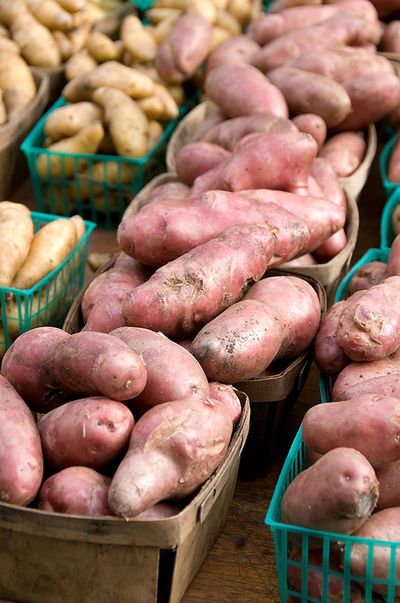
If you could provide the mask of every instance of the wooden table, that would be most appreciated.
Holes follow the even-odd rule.
[[[225,527],[203,565],[183,598],[183,603],[208,603],[212,601],[220,603],[276,603],[280,601],[273,545],[268,529],[264,524],[264,519],[287,449],[282,445],[266,477],[251,481],[238,480],[233,502]],[[360,217],[360,235],[353,259],[358,259],[369,247],[379,247],[379,221],[385,199],[379,175],[377,158],[375,160],[367,184],[359,201]],[[289,433],[283,435],[282,440],[292,440],[307,408],[320,401],[318,385],[318,371],[312,366],[309,378],[289,417]],[[90,251],[103,251],[112,252],[117,250],[115,232],[96,229],[92,235],[90,245]],[[24,202],[34,208],[32,192],[29,183],[25,182],[12,197],[13,200]]]

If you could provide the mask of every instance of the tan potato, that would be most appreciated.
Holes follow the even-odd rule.
[[[51,137],[54,142],[58,140],[76,135],[80,130],[96,121],[101,121],[103,112],[95,103],[87,102],[83,102],[61,107],[52,112],[47,119],[44,127],[44,131],[47,136]]]
[[[231,35],[241,35],[241,27],[239,23],[233,15],[228,12],[224,11],[219,11],[215,24],[216,25],[223,28],[231,33]]]
[[[128,163],[122,163],[114,161],[108,161],[104,162],[93,164],[90,174],[89,179],[97,183],[105,183],[109,185],[120,183],[126,184],[132,182],[135,172],[135,166]]]
[[[0,37],[9,38],[9,33],[8,29],[4,26],[0,24]]]
[[[3,98],[3,93],[0,89],[0,125],[4,124],[7,120],[7,113]]]
[[[121,30],[120,37],[125,48],[135,60],[146,62],[153,61],[155,58],[157,50],[157,44],[154,37],[143,25],[139,18],[133,15],[128,15],[124,20],[121,26]]]
[[[212,0],[187,0],[185,10],[188,12],[195,12],[201,15],[211,23],[211,24],[215,24],[217,20],[217,10]]]
[[[29,209],[25,205],[8,201],[4,201],[0,203],[0,286],[10,286],[16,274],[24,262],[28,254],[34,232],[34,228]]]
[[[86,39],[86,48],[95,60],[100,63],[107,61],[111,61],[118,60],[121,54],[121,48],[111,38],[100,32],[91,32]]]
[[[228,8],[227,9],[229,13],[233,15],[243,28],[251,19],[252,15],[252,0],[229,0]]]
[[[73,50],[74,54],[78,52],[84,48],[86,41],[91,29],[91,25],[85,23],[80,26],[75,28],[71,31],[68,34]]]
[[[54,0],[28,0],[27,4],[34,17],[44,26],[51,30],[65,31],[74,27],[74,21],[72,15],[66,11]]]
[[[70,221],[73,225],[75,229],[76,238],[76,242],[79,242],[83,237],[86,231],[86,228],[84,220],[79,215],[75,215],[70,218]]]
[[[161,137],[163,133],[163,126],[159,122],[155,120],[149,121],[148,130],[147,140],[148,144],[148,151],[152,150],[157,143]]]
[[[64,32],[60,31],[55,31],[51,33],[57,44],[63,62],[67,61],[73,54],[72,45],[68,37]]]
[[[25,61],[17,54],[13,52],[0,52],[0,88],[3,92],[3,99],[9,120],[13,119],[23,111],[36,95],[36,85],[32,74]]]
[[[105,112],[105,120],[116,149],[119,155],[130,157],[139,157],[145,155],[147,151],[147,140],[148,120],[139,105],[132,99],[122,91],[110,88],[98,88],[93,95],[96,102],[102,106]]]
[[[74,54],[67,61],[65,67],[65,74],[67,80],[71,80],[82,76],[92,71],[97,67],[97,63],[86,48],[85,48]]]
[[[174,24],[181,14],[178,10],[177,13],[167,17],[161,21],[151,29],[151,34],[158,45],[159,44],[164,41],[172,29]]]
[[[100,122],[96,122],[84,128],[74,136],[56,142],[49,147],[50,150],[62,153],[68,153],[72,154],[77,153],[92,154],[97,152],[100,143],[104,135],[104,130]],[[62,175],[66,177],[72,177],[76,173],[77,165],[73,157],[66,157],[54,155],[42,155],[37,158],[37,168],[39,176],[43,179],[47,179],[49,177],[58,178]]]
[[[85,8],[86,0],[56,0],[59,5],[66,10],[71,13],[73,13],[78,12],[84,8]]]
[[[22,55],[30,65],[41,67],[47,67],[51,68],[58,67],[61,63],[61,55],[58,46],[51,33],[45,26],[40,23],[29,13],[22,13],[17,15],[11,24],[11,29],[12,37],[19,47]]]
[[[212,32],[212,41],[210,47],[210,52],[211,52],[221,44],[227,40],[232,36],[231,32],[230,32],[222,27],[218,26],[214,26]]]
[[[179,113],[178,105],[169,90],[164,86],[160,84],[155,84],[155,94],[147,98],[138,101],[138,104],[148,118],[148,119],[167,120],[175,119]]]
[[[151,8],[146,12],[146,16],[152,24],[157,25],[163,21],[167,18],[175,17],[175,19],[179,17],[182,13],[181,9],[167,8]]]
[[[7,53],[14,52],[18,54],[20,53],[20,50],[17,44],[11,40],[5,37],[0,37],[0,53],[7,52]]]
[[[23,13],[27,13],[27,9],[26,5],[25,0],[2,0],[0,3],[0,22],[6,26],[10,27],[12,21],[19,15]]]
[[[185,91],[182,85],[180,84],[171,84],[166,87],[174,99],[178,106],[183,104],[184,103],[186,98]]]

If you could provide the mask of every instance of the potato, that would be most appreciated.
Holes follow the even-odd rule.
[[[210,46],[210,52],[214,51],[217,48],[227,40],[231,38],[231,33],[227,30],[221,27],[217,26],[213,26],[212,31],[212,40]]]
[[[400,53],[400,21],[396,20],[385,25],[384,32],[381,41],[380,45],[381,49],[385,52],[394,53]]]
[[[209,55],[206,65],[206,76],[208,76],[209,72],[219,66],[228,63],[233,65],[244,64],[251,64],[253,58],[260,48],[256,43],[247,36],[243,34],[244,35],[236,35],[223,43]]]
[[[387,268],[388,268],[386,263],[379,261],[374,261],[367,263],[356,272],[351,279],[348,285],[348,294],[351,295],[357,291],[362,291],[380,283],[387,278],[388,274]]]
[[[179,19],[174,24],[171,31],[157,49],[155,64],[160,77],[168,83],[179,83],[193,76],[208,54],[212,39],[212,28],[210,22],[199,14],[195,13],[187,13]]]
[[[171,8],[163,8],[154,7],[146,11],[146,18],[150,21],[152,25],[158,25],[168,19],[177,19],[181,17],[182,13],[181,9]]]
[[[397,135],[392,151],[389,158],[388,167],[388,180],[392,182],[400,182],[400,137]]]
[[[67,80],[72,80],[80,77],[90,72],[96,68],[97,64],[86,48],[84,48],[71,56],[67,61],[65,67],[65,74]]]
[[[94,100],[104,109],[106,123],[108,127],[112,140],[119,155],[129,157],[140,157],[146,154],[147,150],[147,141],[146,137],[148,126],[148,120],[138,104],[125,93],[120,90],[102,87],[96,90],[93,95]]]
[[[74,103],[76,104],[62,106],[51,113],[46,120],[44,127],[44,131],[46,135],[51,137],[53,142],[65,138],[76,135],[80,131],[94,122],[102,120],[102,110],[96,104],[89,102]]]
[[[61,469],[72,466],[83,466],[95,469],[105,466],[126,449],[134,424],[134,417],[126,405],[105,397],[99,397],[85,398],[68,402],[44,415],[39,421],[38,427],[46,461],[54,468]]]
[[[176,343],[171,341],[161,333],[155,333],[147,329],[132,327],[125,327],[113,330],[110,334],[126,343],[129,347],[142,355],[147,368],[147,377],[146,386],[133,402],[134,407],[142,413],[155,406],[162,403],[189,397],[202,398],[209,395],[210,391],[206,375],[197,360],[186,350]],[[171,358],[174,358],[174,362],[171,366]]]
[[[252,11],[253,9],[251,0],[229,0],[228,8],[228,12],[234,16],[237,19],[241,26],[245,26],[250,20],[252,16]]]
[[[51,33],[56,42],[60,52],[61,58],[63,63],[71,58],[73,51],[72,45],[68,37],[64,32],[60,31],[55,31]]]
[[[229,413],[233,422],[236,423],[239,419],[242,413],[242,409],[240,401],[233,387],[229,385],[216,382],[209,383],[210,392],[210,396],[213,401],[217,401],[221,404],[225,406]]]
[[[350,360],[343,351],[338,344],[336,336],[336,332],[340,316],[345,306],[346,302],[343,300],[332,305],[325,317],[323,318],[319,329],[316,335],[314,345],[314,359],[320,371],[326,375],[336,375],[341,372],[344,367],[349,364]]]
[[[375,507],[379,492],[379,485],[373,468],[366,458],[356,449],[344,447],[337,447],[325,454],[310,467],[297,475],[287,488],[282,498],[281,505],[281,521],[286,524],[291,524],[324,531],[351,534],[365,522]],[[324,404],[328,408],[334,408],[336,404]],[[290,532],[290,536],[293,540],[296,535]]]
[[[223,161],[231,156],[231,153],[218,145],[206,142],[195,142],[184,145],[178,152],[175,159],[176,164],[175,168],[180,180],[189,185],[193,184],[194,180],[200,175],[218,165]]]
[[[185,8],[186,12],[195,13],[199,14],[207,20],[212,24],[215,24],[217,20],[221,15],[221,11],[217,11],[217,10],[212,0],[187,0],[185,4]],[[239,28],[239,34],[240,32],[240,26]]]
[[[148,124],[147,141],[147,151],[150,152],[156,146],[163,134],[164,130],[162,125],[156,120],[150,120]]]
[[[364,157],[366,150],[366,143],[362,134],[355,132],[342,132],[344,133],[333,136],[328,140],[320,151],[320,156],[328,159],[334,169],[337,176],[341,178],[347,177],[354,173],[360,165]]]
[[[96,62],[114,61],[118,60],[121,54],[121,49],[118,44],[106,35],[100,32],[93,32],[88,35],[85,46]]]
[[[306,72],[291,66],[282,66],[268,72],[268,80],[283,93],[291,114],[296,115],[310,112],[321,116],[328,127],[336,126],[351,112],[351,99],[342,85],[324,76]]]
[[[338,180],[337,176],[333,168],[327,159],[322,157],[318,157],[314,159],[311,169],[311,174],[322,191],[322,196],[347,212],[347,205],[346,196],[343,188]]]
[[[0,206],[0,286],[9,287],[18,271],[24,263],[30,248],[34,233],[34,228],[29,209],[25,205],[8,201],[1,201]]]
[[[157,51],[157,44],[154,38],[143,25],[139,18],[134,15],[129,15],[124,18],[121,27],[120,37],[124,46],[135,60],[146,62],[152,61],[155,59]]]
[[[0,22],[9,28],[14,19],[20,14],[28,12],[25,0],[2,0],[0,4]]]
[[[66,390],[72,394],[81,393],[87,395],[103,395],[118,401],[129,400],[137,395],[144,388],[146,381],[146,369],[142,358],[138,353],[131,351],[126,344],[107,334],[94,332],[80,332],[72,335],[58,343],[53,350],[53,370],[58,382],[64,386]]]
[[[11,31],[13,40],[18,44],[22,55],[31,66],[55,68],[61,64],[61,55],[57,44],[50,32],[47,28],[36,20],[30,13],[22,12],[15,17],[11,24]]]
[[[7,120],[7,112],[4,103],[3,98],[3,94],[1,90],[0,93],[0,125],[3,125]]]
[[[80,11],[85,8],[85,0],[57,0],[58,3],[62,8],[71,13],[75,13]]]
[[[3,99],[7,113],[8,120],[12,120],[19,116],[29,105],[36,95],[37,90],[34,78],[26,63],[19,55],[14,52],[1,51],[0,56],[0,88],[3,93]]]
[[[25,506],[34,498],[40,486],[43,474],[43,459],[38,431],[32,414],[25,402],[6,378],[0,375],[0,436],[2,444],[0,456],[0,501],[8,503]]]
[[[316,258],[317,262],[322,264],[328,262],[332,259],[336,257],[339,253],[345,249],[348,242],[347,236],[344,229],[342,229],[333,235],[313,252],[314,257]]]
[[[27,0],[27,5],[35,18],[38,21],[48,29],[53,30],[65,31],[73,28],[74,24],[74,20],[71,14],[63,9],[55,0]]]
[[[17,44],[11,40],[5,37],[0,37],[0,51],[1,53],[6,52],[8,53],[13,52],[19,54],[20,50]]]
[[[181,15],[181,12],[177,10],[157,23],[158,24],[154,24],[150,31],[151,34],[157,44],[161,44],[170,33],[174,24],[178,20]]]
[[[317,262],[316,261],[310,253],[308,253],[293,259],[287,262],[285,262],[282,266],[284,267],[311,266],[316,264]]]
[[[138,104],[148,119],[155,120],[160,120],[164,121],[176,119],[179,114],[179,108],[174,98],[168,89],[163,85],[156,83],[154,95],[148,97],[144,99],[139,100]]]
[[[168,502],[160,502],[155,505],[149,508],[135,517],[135,520],[146,521],[160,520],[168,518],[177,515],[182,509],[176,502],[172,503]]]
[[[351,296],[347,301],[346,306],[340,318],[337,333],[337,341],[347,355],[353,360],[359,361],[364,360],[379,360],[396,351],[400,344],[400,312],[399,297],[400,277],[392,276],[383,282],[355,295],[360,296],[355,299]]]
[[[342,401],[331,404],[319,404],[309,409],[304,417],[302,426],[304,442],[313,450],[324,454],[333,449],[342,446],[354,448],[363,454],[374,467],[380,467],[386,464],[400,459],[400,447],[397,435],[396,417],[400,407],[400,400],[391,397],[375,394],[366,394],[347,401]]]
[[[218,12],[216,19],[214,22],[216,25],[228,31],[232,36],[236,36],[240,35],[242,30],[240,24],[236,18],[229,12],[223,10]]]
[[[127,519],[136,516],[161,500],[185,497],[191,493],[210,476],[225,456],[231,436],[233,425],[231,416],[223,405],[214,403],[209,398],[199,399],[190,397],[156,406],[145,413],[136,424],[132,432],[128,453],[119,466],[112,480],[109,492],[109,503],[114,513]]]
[[[168,336],[178,335],[181,337],[192,333],[242,297],[251,283],[257,281],[264,273],[274,251],[275,239],[270,230],[262,225],[239,225],[226,229],[217,237],[198,247],[156,271],[148,281],[127,295],[123,303],[123,312],[128,325],[137,326],[159,330]]]
[[[78,27],[76,27],[68,33],[68,37],[70,41],[74,54],[80,52],[84,47],[92,26],[90,23],[84,23]]]
[[[100,122],[97,121],[83,128],[74,136],[60,140],[50,145],[48,149],[59,153],[80,154],[93,154],[97,152],[100,143],[104,135],[104,130]],[[39,176],[43,179],[52,178],[71,177],[75,175],[79,160],[75,161],[75,157],[65,157],[63,156],[42,154],[38,156],[36,165]],[[80,165],[84,165],[84,160],[82,160]]]
[[[397,235],[392,243],[389,255],[387,266],[387,274],[390,278],[390,276],[400,276],[400,236]]]
[[[300,132],[307,133],[313,136],[313,137],[317,141],[319,152],[324,144],[327,134],[327,125],[323,118],[319,115],[311,113],[305,113],[295,116],[292,120],[293,124],[297,127]]]
[[[39,510],[55,513],[64,513],[70,515],[95,516],[109,516],[113,514],[108,504],[108,493],[111,480],[92,469],[78,466],[79,467],[69,467],[49,477],[43,484],[40,490],[38,500]]]
[[[256,69],[249,65],[242,64],[234,65],[227,63],[213,69],[208,73],[205,84],[205,92],[212,100],[218,104],[224,114],[229,117],[235,117],[257,113],[271,113],[279,117],[288,118],[288,110],[286,102],[281,92],[274,86]],[[237,80],[241,82],[241,86],[236,85]]]

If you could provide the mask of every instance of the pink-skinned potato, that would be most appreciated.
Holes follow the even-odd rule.
[[[324,243],[313,252],[314,256],[318,261],[318,263],[325,263],[329,262],[332,258],[336,257],[347,245],[347,236],[343,228],[331,237]]]
[[[323,193],[322,189],[314,177],[310,175],[308,178],[308,193],[310,196],[317,197],[324,197],[324,193]]]
[[[382,51],[392,53],[400,53],[400,21],[395,20],[385,25],[384,32],[381,40],[380,47]]]
[[[276,240],[270,229],[263,225],[247,225],[243,224],[225,229],[221,234],[164,266],[158,269],[148,281],[128,294],[123,303],[123,312],[129,326],[139,326],[162,332],[168,336],[178,336],[182,338],[192,333],[237,301],[245,294],[249,287],[263,275],[274,252]]]
[[[85,395],[102,395],[118,401],[130,400],[140,393],[145,386],[147,377],[145,364],[141,355],[137,352],[132,350],[123,342],[108,334],[86,331],[71,335],[56,346],[53,351],[53,370],[58,381],[72,394],[81,393]]]
[[[163,80],[170,83],[179,83],[191,77],[196,71],[206,57],[209,51],[212,39],[212,28],[210,22],[201,15],[194,12],[189,12],[178,19],[173,26],[171,31],[162,43],[158,47],[155,64],[158,73]]]
[[[209,386],[210,392],[210,397],[215,401],[217,401],[224,405],[228,411],[232,419],[233,423],[237,422],[241,416],[242,410],[241,404],[239,399],[235,392],[234,388],[230,385],[217,382],[210,382]]]
[[[220,191],[226,190],[226,186],[223,181],[222,176],[224,166],[228,164],[230,157],[229,157],[214,167],[200,175],[195,179],[190,190],[191,199],[197,197],[209,191],[217,190]]]
[[[325,141],[327,134],[327,127],[325,122],[323,118],[319,115],[312,113],[304,113],[293,117],[292,122],[297,127],[299,131],[312,135],[317,143],[319,151],[322,147]]]
[[[266,191],[262,200],[258,201],[224,191],[210,191],[182,205],[179,201],[169,200],[144,207],[138,214],[130,216],[120,224],[118,231],[118,241],[121,248],[146,264],[158,266],[173,260],[217,236],[227,227],[242,224],[266,224],[275,232],[276,245],[268,266],[279,263],[303,253],[323,240],[327,238],[329,229],[340,220],[339,212],[331,208],[332,204],[322,199],[304,198],[279,191]],[[302,211],[311,222],[296,215],[297,208]],[[293,211],[279,207],[286,202]],[[314,205],[318,211],[313,211]]]
[[[133,415],[126,405],[108,398],[100,397],[85,398],[68,402],[44,415],[39,421],[38,427],[46,460],[54,468],[61,469],[71,466],[83,466],[95,469],[101,468],[113,460],[126,449],[134,423]]]
[[[282,265],[282,267],[289,267],[287,268],[302,266],[302,267],[315,265],[317,262],[313,256],[309,253],[307,253],[291,260]]]
[[[387,274],[390,278],[390,276],[400,276],[400,235],[397,235],[392,243],[387,265]]]
[[[346,302],[343,300],[332,305],[323,319],[314,341],[314,359],[320,371],[326,375],[338,375],[350,361],[338,344],[336,334],[339,319],[345,306]]]
[[[265,304],[273,316],[277,316],[281,333],[281,339],[280,346],[275,359],[294,358],[303,353],[312,342],[318,330],[321,318],[321,305],[315,289],[305,280],[296,276],[276,276],[262,279],[253,285],[245,296],[243,300],[256,300]]]
[[[64,389],[58,381],[53,369],[53,359],[55,346],[62,341],[68,340],[70,336],[61,329],[53,327],[41,327],[31,330],[19,336],[7,351],[3,359],[1,367],[1,373],[12,385],[33,411],[45,412],[63,403],[62,397]]]
[[[365,154],[366,148],[366,143],[362,133],[356,132],[344,132],[330,137],[320,151],[320,157],[324,157],[329,161],[338,177],[343,178],[350,176],[358,169],[361,164]]]
[[[282,335],[279,323],[279,316],[263,303],[255,300],[244,300],[238,302],[230,307],[203,327],[192,342],[192,352],[202,366],[209,380],[218,380],[224,383],[233,383],[249,379],[256,376],[273,361],[280,348]]]
[[[397,135],[392,151],[389,158],[388,167],[388,180],[392,182],[400,182],[400,137]]]
[[[206,69],[206,77],[212,69],[213,69],[227,63],[235,65],[242,64],[251,64],[254,55],[260,50],[260,46],[246,35],[235,35],[225,41],[212,51],[207,60]]]
[[[350,558],[351,574],[359,576],[366,576],[368,566],[373,567],[373,574],[370,578],[372,583],[371,587],[374,592],[384,594],[388,594],[388,586],[395,579],[400,580],[400,558],[397,546],[393,549],[391,547],[380,545],[375,545],[372,552],[372,563],[369,561],[370,557],[369,553],[370,547],[366,544],[362,544],[358,542],[351,545]],[[383,509],[372,515],[358,530],[354,532],[354,536],[361,539],[366,538],[379,541],[398,543],[400,539],[400,507],[392,507],[394,508]],[[394,566],[391,571],[391,551],[394,550]],[[399,586],[395,586],[395,594],[398,595],[400,591]],[[377,582],[374,580],[386,580],[387,582]],[[343,556],[345,554],[343,545]]]
[[[337,82],[325,76],[304,71],[292,66],[284,65],[268,72],[268,80],[282,91],[288,106],[291,115],[297,115],[310,112],[321,116],[329,128],[342,122],[351,110],[351,103],[350,98],[343,86]]]
[[[175,160],[176,162],[176,171],[180,179],[187,185],[192,185],[195,179],[209,170],[217,166],[230,157],[231,153],[217,144],[206,142],[193,142],[185,145],[177,152]]]
[[[396,462],[389,463],[377,470],[376,473],[379,483],[379,497],[377,505],[377,510],[394,507],[400,507],[400,461],[394,461]]]
[[[380,283],[386,279],[388,275],[388,266],[386,263],[379,261],[374,261],[364,264],[353,276],[348,285],[348,294],[351,295],[356,292],[368,289],[371,287]]]
[[[335,396],[335,400],[348,400],[366,395],[375,394],[396,398],[400,398],[400,373],[396,373],[392,374],[388,374],[370,378],[371,379],[365,379],[343,391]]]
[[[287,119],[270,114],[256,114],[242,116],[226,120],[207,131],[203,137],[203,141],[219,145],[228,150],[233,151],[236,145],[247,135],[253,133],[263,133],[285,131],[296,131],[296,127],[293,122]]]
[[[66,468],[54,474],[43,483],[38,496],[38,505],[40,510],[50,512],[86,516],[109,516],[114,515],[108,504],[108,493],[111,479],[88,467],[75,466]]]
[[[322,157],[318,157],[314,159],[311,170],[311,175],[316,181],[322,192],[322,196],[347,212],[347,205],[346,196],[344,191],[333,168],[327,159]]]
[[[35,496],[40,487],[43,475],[43,458],[39,433],[32,414],[25,402],[6,378],[0,376],[0,501],[17,505],[26,506]]]
[[[226,116],[231,118],[249,114],[270,113],[279,117],[288,118],[288,109],[287,104],[281,92],[274,86],[268,82],[267,78],[254,67],[246,64],[233,64],[227,63],[214,68],[208,73],[205,83],[205,92],[221,109]],[[242,82],[239,87],[236,82]]]
[[[400,442],[398,436],[398,417],[400,409],[400,399],[374,394],[366,394],[347,401],[340,401],[330,404],[319,404],[309,409],[306,413],[303,420],[303,434],[304,442],[312,449],[323,454],[337,447],[348,447],[357,449],[366,457],[375,469],[386,464],[400,459]]]
[[[355,361],[376,360],[382,359],[396,351],[400,345],[400,276],[394,276],[386,279],[381,283],[361,292],[357,292],[347,300],[345,308],[339,320],[337,332],[337,340],[339,345],[350,358]]]
[[[281,519],[283,523],[314,529],[347,534],[351,534],[361,526],[371,514],[376,505],[379,492],[379,486],[374,469],[365,457],[356,449],[345,447],[338,447],[325,454],[310,467],[298,474],[288,487],[283,496],[281,504]],[[290,534],[291,538],[295,539],[295,534]],[[319,548],[319,543],[311,548]]]
[[[164,334],[137,327],[123,327],[112,332],[111,335],[119,339],[142,355],[146,365],[147,379],[145,387],[132,403],[134,407],[144,411],[159,404],[188,397],[201,397],[208,396],[210,391],[206,375],[198,362],[191,353],[178,344],[171,341]]]
[[[222,404],[215,403],[209,398],[199,399],[187,398],[182,400],[169,402],[156,406],[145,413],[136,424],[132,432],[129,449],[114,475],[109,492],[109,504],[115,514],[128,519],[136,516],[161,500],[178,499],[189,495],[209,477],[225,457],[233,430],[233,424],[230,413]]]

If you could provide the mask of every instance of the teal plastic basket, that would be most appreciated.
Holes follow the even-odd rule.
[[[142,11],[144,11],[150,9],[154,3],[154,0],[131,0],[132,4],[138,9]]]
[[[365,590],[365,603],[370,603],[378,601],[395,602],[395,590],[400,588],[400,579],[396,580],[395,562],[400,553],[400,543],[369,539],[304,528],[299,526],[289,525],[281,522],[280,509],[282,497],[288,486],[299,473],[307,467],[307,448],[302,439],[301,427],[295,438],[281,472],[264,522],[269,526],[273,537],[281,598],[281,603],[296,601],[304,603],[328,603],[333,600],[328,597],[328,582],[331,577],[343,578],[343,603],[350,603],[350,589],[352,583],[361,585]],[[383,549],[390,555],[388,577],[376,579],[373,574],[374,554]],[[362,546],[367,560],[365,575],[355,575],[351,569],[351,552],[354,545]],[[321,577],[321,597],[315,597],[308,594],[308,574],[311,570]],[[330,566],[333,561],[332,546],[339,541],[344,550],[341,559],[341,569],[332,570]],[[322,562],[321,567],[310,564],[308,558],[310,549],[309,544],[312,537],[313,547],[317,546],[322,552]],[[298,546],[301,546],[301,561],[290,560],[290,543],[293,538],[299,540]],[[293,589],[288,576],[295,567],[301,574],[301,590]],[[375,588],[386,589],[385,597],[375,594]]]
[[[358,270],[367,263],[374,261],[381,261],[387,263],[390,251],[390,249],[386,248],[371,248],[358,260],[347,274],[340,283],[338,287],[336,292],[334,301],[335,303],[344,299],[346,299],[348,286],[351,279]]]
[[[381,225],[380,223],[381,233],[380,242],[381,248],[390,248],[396,235],[393,230],[392,221],[392,215],[394,210],[400,203],[400,187],[394,191],[385,205],[381,217]]]
[[[0,286],[0,304],[1,314],[0,337],[0,359],[11,344],[21,333],[36,327],[48,325],[61,327],[71,304],[83,285],[90,234],[97,225],[93,222],[85,221],[85,233],[74,249],[61,264],[30,289],[18,289]],[[36,230],[60,217],[58,216],[35,212],[30,212]]]
[[[397,137],[397,133],[395,133],[388,141],[382,150],[379,161],[381,177],[386,196],[388,198],[400,187],[400,183],[396,183],[392,182],[388,179],[388,167],[391,154]]]
[[[106,228],[111,228],[118,224],[129,202],[143,187],[146,183],[165,169],[164,159],[167,142],[178,122],[195,103],[197,98],[196,92],[180,109],[178,118],[167,123],[162,136],[155,146],[144,156],[139,158],[129,158],[115,155],[91,154],[73,154],[57,152],[44,148],[44,126],[48,117],[54,110],[67,104],[61,97],[39,121],[24,141],[21,147],[27,158],[37,207],[41,212],[69,216],[75,213]],[[40,178],[37,167],[37,158],[43,155],[47,158],[47,172],[51,175],[45,179]],[[51,160],[57,157],[61,164],[60,177],[52,176]],[[73,160],[75,168],[73,177],[66,177],[65,164]],[[85,167],[84,173],[80,173],[83,163]]]

